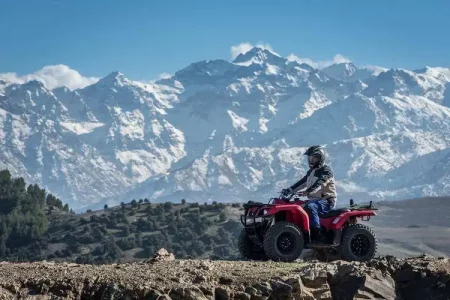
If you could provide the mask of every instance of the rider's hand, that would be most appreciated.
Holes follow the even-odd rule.
[[[297,194],[300,196],[308,196],[309,193],[305,191],[302,191]]]
[[[289,195],[292,191],[292,189],[290,188],[286,188],[288,189],[283,189],[281,192],[282,195],[285,196]]]

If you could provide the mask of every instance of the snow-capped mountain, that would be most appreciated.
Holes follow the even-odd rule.
[[[311,144],[326,144],[342,200],[352,196],[360,200],[450,194],[450,175],[447,168],[450,146],[450,69],[428,67],[416,71],[357,66],[351,63],[335,64],[322,69],[287,59],[269,50],[256,47],[230,61],[214,60],[193,63],[170,77],[151,83],[133,81],[116,71],[84,88],[72,90],[62,87],[51,90],[39,81],[30,81],[22,84],[0,81],[0,133],[3,137],[1,145],[3,166],[32,182],[41,184],[75,207],[108,202],[112,204],[137,198],[147,198],[153,201],[180,201],[183,197],[189,201],[244,201],[248,199],[267,199],[297,180],[306,172],[306,161],[302,154]]]
[[[364,81],[373,76],[376,76],[385,71],[387,71],[387,69],[379,67],[370,66],[362,67],[358,67],[353,64],[354,63],[347,62],[341,63],[333,64],[329,66],[322,69],[322,71],[328,76],[334,79],[345,82],[354,82],[359,80]]]

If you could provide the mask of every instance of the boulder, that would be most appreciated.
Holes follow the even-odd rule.
[[[174,261],[175,259],[175,255],[174,257],[173,253],[169,253],[166,249],[162,248],[156,252],[151,258],[145,261],[147,263],[152,263],[164,261]]]
[[[396,295],[395,282],[392,278],[389,273],[383,273],[379,270],[371,268],[358,267],[349,263],[348,265],[344,265],[339,268],[337,273],[331,278],[330,282],[333,299],[383,299],[395,299]]]
[[[217,300],[229,300],[230,298],[230,294],[227,288],[218,286],[220,287],[216,287],[214,293],[214,299]]]
[[[188,288],[178,288],[172,289],[169,295],[172,300],[208,300],[208,299],[199,288],[195,287],[190,287]]]

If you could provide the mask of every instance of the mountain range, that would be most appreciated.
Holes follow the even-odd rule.
[[[34,79],[24,82],[14,82],[0,76],[0,167],[9,169],[13,175],[24,177],[26,181],[38,183],[76,209],[128,202],[132,199],[146,198],[153,202],[186,200],[191,202],[267,200],[302,177],[307,171],[306,159],[302,154],[308,146],[319,144],[324,145],[337,182],[338,202],[384,200],[450,195],[450,68],[428,67],[417,70],[359,67],[350,62],[338,63],[319,69],[298,61],[282,57],[267,49],[255,47],[231,61],[221,59],[195,62],[171,76],[152,82],[135,81],[116,71],[83,88],[71,89],[66,87],[50,88],[44,82]]]

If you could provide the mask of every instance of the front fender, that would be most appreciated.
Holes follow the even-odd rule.
[[[267,208],[267,213],[264,215],[268,216],[273,215],[284,214],[286,218],[286,221],[290,222],[298,226],[301,230],[305,231],[309,231],[309,217],[307,213],[301,206],[294,204],[285,204],[278,206],[278,205]]]

